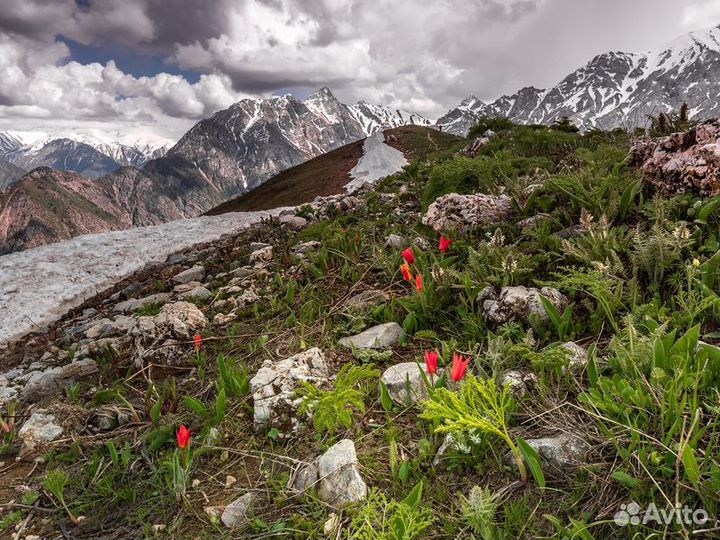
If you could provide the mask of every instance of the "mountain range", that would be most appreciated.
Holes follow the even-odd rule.
[[[688,103],[691,119],[703,119],[720,116],[720,26],[686,34],[657,49],[642,53],[608,52],[595,57],[585,65],[569,74],[554,87],[546,89],[526,87],[511,95],[505,95],[487,104],[472,95],[436,121],[444,130],[464,136],[479,118],[503,116],[521,124],[550,124],[565,116],[582,129],[598,128],[603,129],[645,127],[648,123],[648,116],[679,109],[683,102]]]
[[[688,103],[693,120],[720,116],[720,26],[702,32],[691,32],[656,50],[643,53],[610,52],[599,55],[548,90],[528,87],[486,103],[471,95],[434,123],[414,113],[362,102],[351,105],[340,103],[326,87],[301,101],[290,95],[265,99],[245,99],[197,123],[171,148],[148,144],[124,145],[102,142],[83,136],[44,139],[31,145],[10,133],[0,133],[0,254],[68,238],[77,234],[156,224],[175,219],[198,216],[224,202],[251,191],[283,171],[380,130],[407,125],[431,126],[463,137],[480,117],[506,117],[518,123],[550,124],[566,116],[583,129],[645,127],[648,115],[678,109],[682,103]]]
[[[20,135],[9,132],[0,132],[0,189],[6,188],[19,179],[18,172],[23,173],[39,167],[50,167],[60,170],[79,173],[89,178],[97,178],[110,173],[123,166],[142,166],[151,159],[160,157],[170,148],[168,144],[146,141],[138,141],[131,145],[106,141],[84,134],[70,134],[66,136],[45,136],[33,142],[29,142]]]
[[[362,139],[379,130],[407,125],[431,126],[431,122],[421,116],[392,108],[361,103],[346,105],[337,100],[326,87],[302,101],[289,95],[267,99],[245,99],[196,124],[164,156],[147,161],[142,167],[126,165],[96,179],[55,167],[38,167],[0,194],[0,254],[57,241],[88,232],[98,232],[160,223],[185,217],[195,217],[233,197],[248,192],[282,171],[351,142]],[[62,163],[93,170],[99,170],[73,152],[73,161],[63,155]],[[74,147],[85,149],[83,142]]]

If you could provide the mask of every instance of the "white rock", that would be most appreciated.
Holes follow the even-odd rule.
[[[460,195],[456,193],[451,193],[437,198],[429,207],[422,219],[423,224],[431,227],[437,232],[445,232],[449,230],[455,230],[459,232],[465,232],[470,229],[478,226],[497,223],[508,219],[512,214],[512,200],[506,195],[493,196],[484,194],[466,195]]]
[[[329,449],[319,458],[318,463],[320,480],[318,490],[319,498],[333,507],[338,508],[347,504],[362,501],[367,495],[367,486],[360,473],[354,442],[348,439],[344,439],[337,443]]]
[[[407,242],[402,236],[395,234],[391,234],[386,238],[385,247],[389,248],[398,250],[401,250],[407,247]]]
[[[584,368],[588,361],[588,351],[583,347],[574,342],[566,342],[561,345],[561,347],[569,352],[568,359],[570,368]]]
[[[427,372],[426,366],[413,362],[407,362],[394,365],[388,368],[383,374],[381,379],[386,385],[391,398],[397,403],[401,405],[409,405],[419,401],[428,399],[428,393],[420,370],[421,368],[429,380],[430,376]]]
[[[396,322],[391,322],[373,327],[357,335],[340,339],[339,344],[350,349],[354,348],[359,349],[386,349],[391,347],[399,342],[402,335],[402,329]]]
[[[188,291],[181,293],[179,297],[184,300],[194,299],[197,300],[203,300],[212,297],[212,292],[203,286],[198,286]]]
[[[138,299],[129,299],[114,306],[113,311],[124,313],[131,313],[152,304],[162,304],[168,302],[172,296],[168,293],[159,293],[151,295]]]
[[[51,442],[59,438],[63,433],[63,428],[56,423],[54,415],[41,412],[35,412],[23,424],[18,432],[18,436],[23,442],[25,447],[31,450],[43,444]]]
[[[249,263],[254,264],[260,262],[266,262],[272,260],[273,254],[273,246],[266,246],[252,252],[249,257]]]
[[[323,352],[318,348],[313,348],[277,362],[266,360],[250,382],[254,405],[254,428],[259,431],[274,427],[284,434],[294,431],[299,427],[299,422],[296,416],[296,409],[302,398],[294,397],[300,381],[306,381],[316,384],[321,384],[327,381],[330,376]]]

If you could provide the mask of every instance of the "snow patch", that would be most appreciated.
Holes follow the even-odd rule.
[[[386,144],[383,132],[379,131],[368,137],[363,144],[363,155],[350,173],[352,179],[345,187],[347,192],[351,192],[357,189],[367,182],[372,184],[385,177],[400,171],[409,163],[402,152]]]
[[[179,220],[159,225],[105,233],[80,236],[69,240],[7,255],[0,258],[0,343],[17,339],[36,329],[43,329],[60,318],[73,308],[131,275],[151,265],[162,263],[171,255],[196,245],[217,240],[226,235],[239,233],[273,215],[278,215],[284,207],[264,212],[244,212]]]

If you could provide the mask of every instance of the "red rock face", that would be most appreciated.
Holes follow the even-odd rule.
[[[706,197],[720,194],[720,120],[711,120],[695,126],[686,132],[675,133],[658,139],[640,139],[633,144],[629,158],[630,163],[641,170],[646,181],[655,186],[661,194],[668,196],[690,192]]]

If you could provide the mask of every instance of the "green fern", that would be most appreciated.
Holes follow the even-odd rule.
[[[353,415],[354,411],[365,412],[365,406],[364,401],[370,390],[372,381],[376,380],[380,375],[380,371],[374,368],[373,364],[357,365],[347,364],[341,370],[337,376],[334,390],[322,390],[305,381],[301,382],[301,388],[297,391],[297,395],[304,398],[299,408],[300,413],[313,417],[313,424],[316,430],[333,434],[342,426],[347,429],[351,428],[353,423]]]

